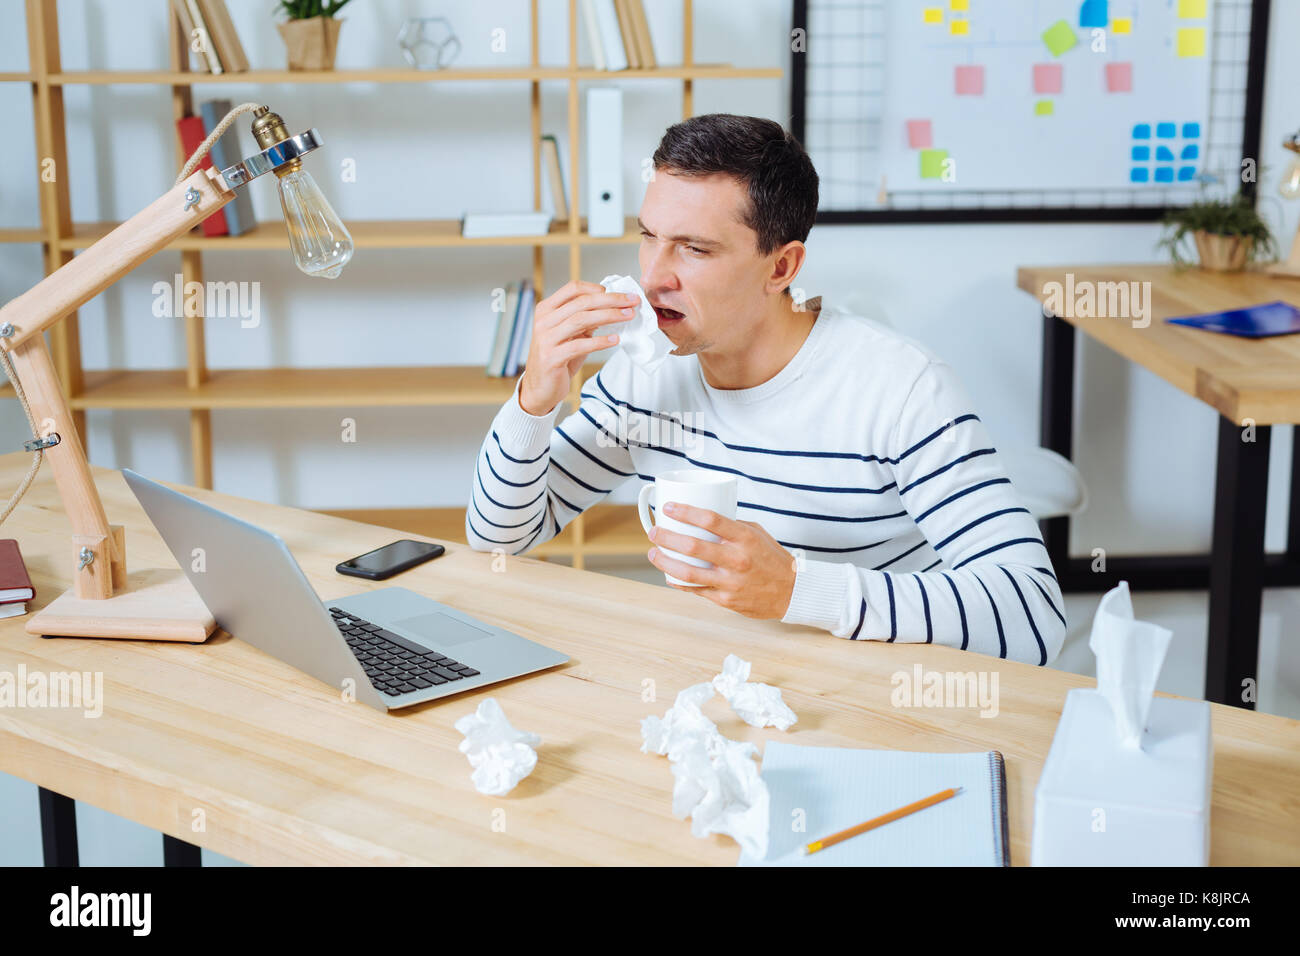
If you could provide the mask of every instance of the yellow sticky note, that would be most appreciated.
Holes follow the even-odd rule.
[[[1111,29],[1113,34],[1118,35],[1124,35],[1131,34],[1132,22],[1131,18],[1116,18],[1111,23]]]
[[[1182,57],[1203,57],[1205,53],[1205,46],[1206,32],[1204,28],[1182,28],[1177,31],[1177,56]]]
[[[950,10],[964,12],[969,9],[969,0],[950,0]]]
[[[943,22],[943,10],[940,8],[925,8],[923,11],[923,22],[930,24],[938,24]]]
[[[1179,0],[1178,7],[1178,18],[1185,18],[1204,19],[1207,15],[1207,0]]]
[[[968,35],[969,31],[969,22],[964,20],[953,20],[950,25],[951,35]]]
[[[1035,105],[1035,115],[1044,116],[1053,115],[1054,111],[1054,103],[1050,100],[1040,100]]]

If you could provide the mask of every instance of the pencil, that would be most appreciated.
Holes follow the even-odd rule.
[[[957,787],[948,789],[899,808],[867,821],[808,844],[802,850],[806,856],[823,849],[948,799],[960,793],[963,788]]]

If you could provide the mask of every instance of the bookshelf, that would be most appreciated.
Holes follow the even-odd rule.
[[[569,278],[580,279],[583,247],[640,241],[634,218],[628,218],[622,237],[589,237],[577,212],[580,155],[579,83],[586,80],[680,79],[683,119],[693,114],[693,82],[698,79],[776,79],[784,74],[780,68],[745,68],[693,62],[693,0],[683,0],[682,64],[611,72],[578,66],[578,0],[568,0],[568,66],[541,66],[539,57],[538,0],[530,0],[530,66],[509,68],[456,68],[438,71],[387,68],[320,71],[254,70],[216,75],[190,71],[186,40],[167,0],[158,0],[169,12],[169,70],[62,70],[56,0],[25,0],[29,72],[0,72],[0,81],[31,84],[37,158],[53,158],[59,170],[68,170],[63,90],[68,85],[148,84],[171,87],[171,121],[193,113],[193,87],[230,84],[438,83],[455,81],[524,82],[529,87],[534,208],[541,208],[541,83],[560,82],[567,84],[567,182],[574,214],[542,237],[461,238],[458,220],[347,221],[357,248],[531,247],[533,284],[544,296],[544,252],[549,248],[567,248]],[[204,317],[185,317],[186,364],[173,370],[84,370],[81,359],[78,316],[74,313],[50,329],[50,348],[81,435],[86,436],[86,409],[176,409],[189,411],[192,483],[212,488],[211,414],[222,409],[474,405],[501,405],[512,393],[516,379],[489,378],[479,366],[212,369],[206,362]],[[586,556],[636,555],[647,547],[633,505],[601,504],[574,519],[559,536],[529,552],[540,557],[567,557],[580,569]],[[72,222],[67,177],[61,175],[52,183],[39,182],[40,228],[0,228],[0,243],[40,243],[47,275],[118,225],[114,222]],[[284,226],[276,219],[238,237],[206,237],[196,230],[169,246],[180,253],[183,282],[203,282],[203,256],[227,250],[287,249]],[[444,539],[463,541],[465,504],[457,508],[321,509],[333,514]],[[567,407],[576,407],[583,384],[600,366],[589,362],[575,379]],[[188,158],[177,144],[177,169]],[[0,397],[13,398],[12,387],[4,385]]]

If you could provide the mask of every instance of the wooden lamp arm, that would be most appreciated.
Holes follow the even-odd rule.
[[[57,434],[59,442],[44,449],[73,531],[76,597],[107,599],[126,585],[125,550],[120,526],[110,526],[91,474],[86,456],[42,333],[48,327],[69,314],[235,198],[217,171],[200,169],[32,288],[0,308],[0,347],[8,351],[42,438]],[[93,557],[89,564],[80,559],[84,549]]]

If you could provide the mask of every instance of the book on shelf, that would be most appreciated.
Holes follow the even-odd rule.
[[[522,279],[506,285],[501,309],[495,313],[497,317],[492,350],[485,368],[486,374],[491,377],[513,377],[524,367],[532,335],[532,327],[535,308],[535,294],[531,280]]]
[[[240,236],[250,231],[257,225],[253,211],[250,189],[244,188],[235,190],[235,198],[222,209],[230,236]],[[213,165],[219,170],[226,169],[238,163],[243,157],[239,142],[238,125],[234,124],[212,145],[209,155]],[[232,109],[232,102],[228,99],[207,100],[200,104],[200,114],[203,123],[205,139]]]
[[[519,286],[512,282],[505,287],[500,309],[496,311],[496,325],[493,346],[484,370],[489,377],[503,377],[507,354],[512,339],[514,322],[519,300],[520,290]]]
[[[531,280],[523,280],[511,340],[511,345],[503,374],[507,377],[513,377],[519,373],[526,361],[532,330],[535,307],[534,289]]]
[[[550,193],[552,215],[557,222],[568,222],[569,210],[563,175],[563,169],[560,159],[557,137],[548,134],[542,137],[540,145],[542,153],[542,158]]]
[[[466,213],[462,219],[462,236],[466,238],[479,238],[525,236],[544,236],[549,232],[552,215],[544,210],[510,213]]]
[[[176,121],[181,143],[186,157],[192,156],[206,137],[203,119],[198,116],[186,116]],[[204,235],[209,237],[229,235],[229,230],[225,207],[204,219],[201,225]],[[214,167],[211,150],[200,162],[198,169],[208,169]]]
[[[652,69],[658,66],[643,0],[581,0],[585,30],[595,69],[614,71],[629,69]]]
[[[210,40],[215,47],[215,51],[223,67],[226,72],[243,72],[249,70],[249,64],[224,0],[198,0],[198,6],[206,22]]]
[[[200,60],[211,74],[220,74],[224,72],[223,65],[218,55],[206,20],[199,6],[198,0],[172,0],[172,6],[178,19],[185,38],[186,49],[192,52],[197,52]],[[198,50],[194,50],[197,42]]]

